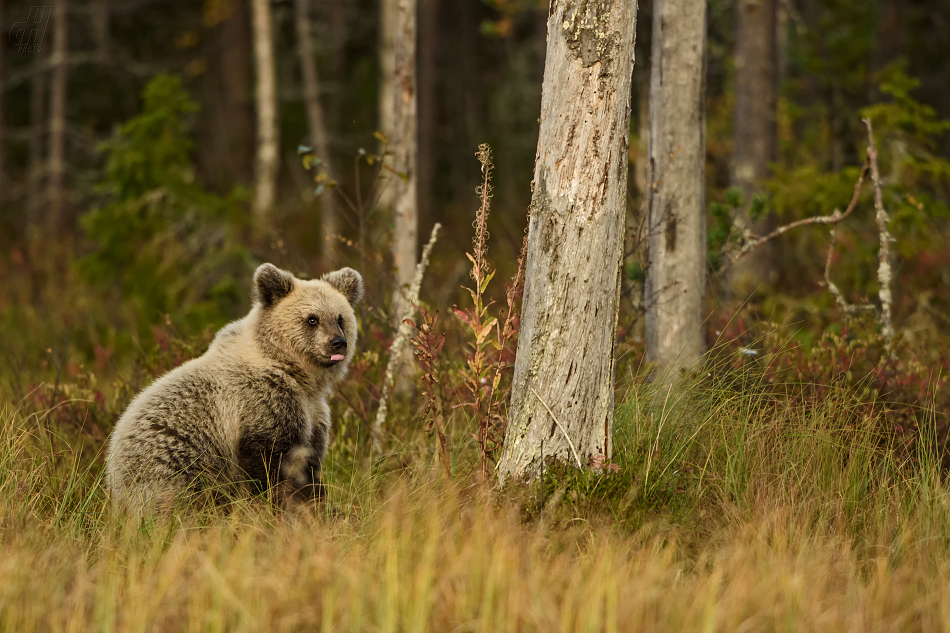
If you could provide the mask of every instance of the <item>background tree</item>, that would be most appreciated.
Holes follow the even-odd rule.
[[[319,81],[312,41],[312,32],[309,0],[295,0],[295,19],[309,133],[313,151],[321,163],[321,171],[332,179],[336,173],[330,151],[326,120],[321,102]],[[325,264],[329,269],[335,263],[339,230],[339,213],[333,195],[324,195],[319,200]]]
[[[658,372],[672,372],[695,364],[704,350],[703,313],[706,260],[705,201],[705,86],[706,0],[655,0],[651,68],[649,162],[647,197],[648,215],[648,262],[645,294],[647,359],[655,364]]]
[[[66,198],[65,182],[66,170],[65,156],[66,148],[66,110],[67,106],[68,44],[67,0],[54,0],[52,16],[53,38],[53,49],[51,59],[49,130],[48,167],[48,201],[46,221],[46,228],[51,233],[59,231],[64,217],[64,210]]]
[[[249,0],[232,0],[228,5],[230,10],[221,22],[217,35],[217,73],[208,73],[220,82],[220,105],[210,98],[204,100],[201,116],[209,121],[208,129],[218,132],[207,139],[206,145],[215,147],[214,156],[208,160],[206,169],[226,188],[236,183],[250,184],[252,180],[255,143],[254,138],[254,113],[252,89],[253,51]],[[217,119],[218,125],[209,124]]]
[[[750,218],[749,211],[752,206],[753,197],[762,194],[764,181],[770,176],[770,168],[777,158],[777,133],[776,112],[778,87],[777,12],[778,0],[737,0],[735,64],[736,80],[736,97],[732,183],[742,190],[744,203],[741,224],[763,235],[770,224],[765,218]],[[765,245],[740,263],[732,270],[733,289],[742,299],[768,279],[772,266],[771,245]]]
[[[279,165],[279,134],[277,124],[277,93],[272,18],[269,0],[252,0],[252,15],[256,78],[257,135],[257,149],[255,171],[255,187],[253,205],[255,215],[259,221],[263,221],[274,205],[276,197],[276,182]]]
[[[396,287],[393,292],[392,313],[398,326],[406,309],[405,292],[412,281],[417,260],[418,208],[417,176],[418,144],[416,62],[416,32],[417,0],[398,0],[396,8],[394,40],[393,126],[391,142],[392,166],[397,176],[391,179],[393,194],[393,238],[392,253],[396,276]]]
[[[544,455],[585,467],[598,458],[610,458],[617,323],[626,202],[631,85],[634,57],[636,5],[623,0],[608,2],[563,2],[551,4],[537,155],[528,233],[525,283],[520,337],[514,371],[510,417],[498,470],[500,479],[536,474]]]
[[[5,121],[3,113],[3,94],[0,90],[0,209],[3,206],[6,188],[6,162],[3,149],[4,147],[3,139],[4,135]],[[0,46],[0,86],[5,78],[4,65],[4,46]],[[3,16],[3,0],[0,0],[0,16]],[[0,20],[1,25],[3,20]]]
[[[48,79],[47,73],[41,70],[45,60],[41,53],[37,53],[30,85],[29,145],[28,152],[27,184],[25,201],[28,223],[38,226],[43,224],[42,212],[45,207],[42,200],[45,169],[43,146],[47,124],[45,114],[46,110],[45,106],[46,86]]]

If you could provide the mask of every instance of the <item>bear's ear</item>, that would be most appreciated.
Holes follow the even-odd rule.
[[[254,274],[254,299],[266,307],[271,307],[292,291],[294,282],[293,275],[269,263],[265,263],[258,267]]]
[[[362,301],[364,294],[364,284],[362,276],[355,270],[348,267],[323,275],[321,279],[333,287],[346,297],[348,301],[351,305],[355,305]]]

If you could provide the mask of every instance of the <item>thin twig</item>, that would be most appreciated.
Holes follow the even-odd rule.
[[[372,447],[374,452],[380,451],[381,447],[382,430],[388,410],[388,402],[393,386],[396,367],[402,358],[405,346],[412,332],[411,326],[404,321],[412,318],[424,275],[432,249],[436,241],[441,224],[437,222],[433,227],[429,240],[422,252],[422,256],[416,266],[415,273],[407,295],[408,299],[404,313],[399,321],[400,325],[390,347],[390,355],[385,374],[379,406],[372,428]]]
[[[568,443],[574,457],[577,462],[579,468],[583,469],[582,463],[575,448],[573,443],[564,427],[560,423],[551,409],[534,388],[530,389],[549,413],[557,426],[560,429]]]
[[[830,277],[830,272],[833,254],[836,244],[836,229],[837,225],[833,225],[830,231],[831,237],[827,253],[824,274],[824,281],[826,286],[833,296],[837,304],[844,313],[851,314],[866,310],[874,311],[875,307],[870,304],[848,304],[840,290]]]
[[[891,289],[892,271],[889,261],[890,243],[892,239],[887,227],[889,217],[883,206],[881,186],[877,160],[877,153],[873,136],[872,124],[870,118],[865,118],[864,122],[868,130],[869,145],[867,149],[868,158],[870,163],[875,202],[876,216],[880,239],[879,262],[878,273],[881,329],[886,345],[889,351],[894,335],[892,319],[892,293]]]
[[[844,213],[839,212],[837,208],[830,215],[809,217],[779,227],[763,237],[750,240],[743,245],[741,249],[725,262],[720,271],[721,272],[756,248],[767,242],[772,240],[789,231],[803,226],[815,224],[826,225],[836,225],[851,215],[855,208],[859,199],[862,186],[869,168],[869,161],[865,161],[855,186],[853,196]]]

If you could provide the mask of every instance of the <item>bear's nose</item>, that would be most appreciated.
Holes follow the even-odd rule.
[[[345,350],[347,345],[346,339],[342,337],[336,337],[329,342],[330,349],[334,352],[341,352]]]

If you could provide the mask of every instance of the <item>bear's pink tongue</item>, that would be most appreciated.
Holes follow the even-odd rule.
[[[330,358],[331,361],[340,361],[344,360],[344,356],[341,354],[332,354]]]

